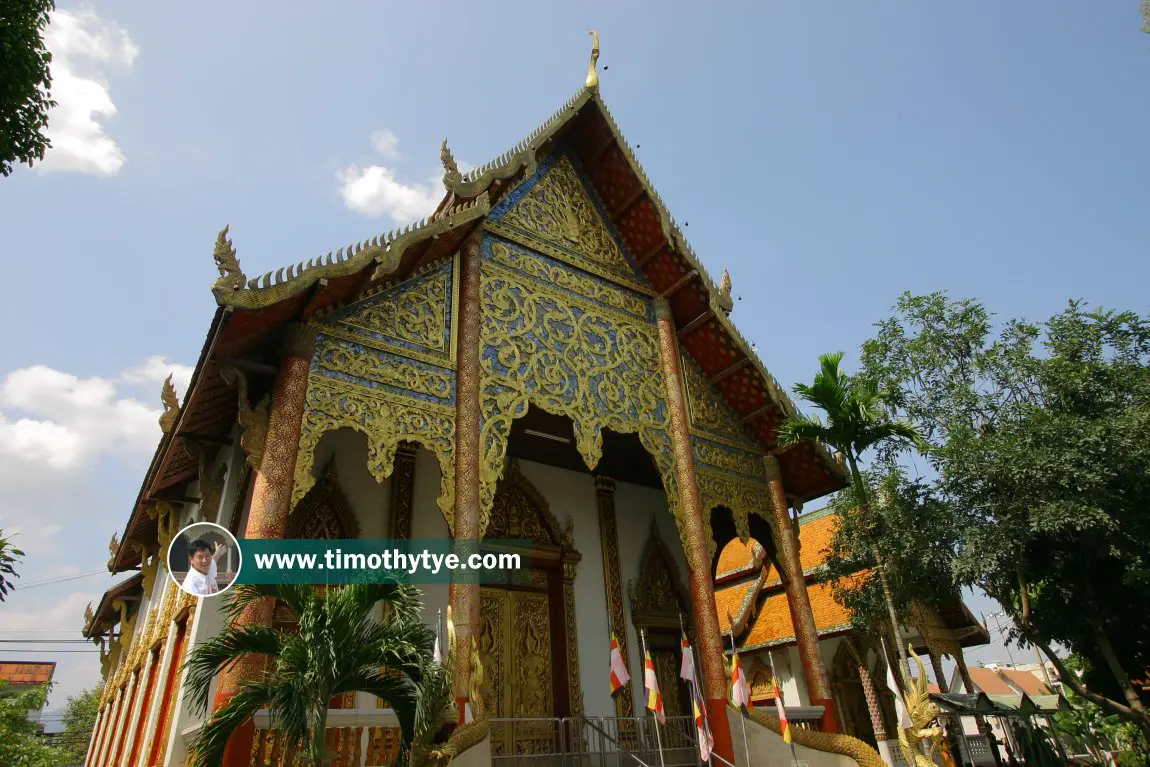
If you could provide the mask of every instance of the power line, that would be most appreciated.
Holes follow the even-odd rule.
[[[26,590],[43,586],[74,580],[85,578],[103,573],[107,573],[107,568],[82,573],[58,577],[23,583],[14,584],[13,591]]]

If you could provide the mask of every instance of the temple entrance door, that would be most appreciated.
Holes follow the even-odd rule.
[[[630,585],[632,621],[636,629],[644,631],[662,696],[665,712],[668,717],[691,715],[692,709],[688,687],[679,677],[681,665],[681,620],[688,632],[692,632],[690,603],[685,593],[673,558],[660,536],[653,518],[642,557],[639,580]],[[634,683],[641,685],[643,680],[640,676]]]
[[[478,645],[483,680],[479,693],[480,703],[490,720],[516,720],[491,722],[492,756],[525,756],[557,753],[555,718],[583,714],[574,619],[574,579],[579,556],[572,546],[572,530],[560,528],[541,494],[523,475],[516,461],[512,462],[496,493],[491,518],[484,537],[488,540],[518,541],[529,547],[520,551],[524,566],[509,584],[480,588],[480,619]],[[543,764],[537,756],[530,764]]]
[[[550,613],[550,600],[547,590],[483,588],[480,597],[481,611],[479,649],[484,662],[484,690],[480,695],[490,718],[511,718],[519,720],[550,719],[556,716],[555,693],[557,682],[552,655],[553,630]],[[492,729],[492,756],[523,755],[550,752],[553,744],[553,727],[548,721],[497,722]],[[538,573],[546,584],[546,572],[533,570],[532,576]]]

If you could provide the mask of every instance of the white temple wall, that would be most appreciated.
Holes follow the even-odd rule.
[[[342,428],[326,433],[321,439],[315,450],[313,472],[317,479],[322,477],[333,457],[339,486],[345,496],[358,524],[361,539],[379,539],[387,537],[390,514],[390,476],[381,483],[377,482],[367,469],[368,450],[365,435],[352,429]]]
[[[689,573],[674,517],[668,509],[663,491],[627,483],[617,483],[615,501],[617,522],[621,580],[624,588],[624,612],[627,618],[629,672],[632,678],[631,692],[634,697],[636,714],[640,714],[644,711],[643,686],[643,656],[639,635],[631,620],[630,589],[639,577],[643,552],[649,537],[651,518],[655,519],[661,537],[675,562],[684,592],[689,600]],[[599,672],[606,682],[607,666],[605,661]],[[684,622],[688,621],[693,617],[684,613]]]
[[[444,539],[451,537],[447,523],[438,505],[441,476],[439,465],[434,453],[422,448],[416,452],[413,494],[411,534],[413,540]],[[443,583],[420,584],[424,600],[424,619],[427,624],[435,626],[437,611],[442,610],[445,622],[448,603],[448,583]],[[446,653],[446,636],[443,636],[442,651]]]

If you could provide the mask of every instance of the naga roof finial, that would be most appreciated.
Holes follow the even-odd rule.
[[[729,314],[733,307],[732,292],[732,282],[728,270],[724,268],[719,285],[719,305],[726,314]]]
[[[161,393],[161,400],[164,410],[160,417],[159,422],[162,430],[165,434],[170,432],[174,425],[179,413],[179,402],[174,387],[172,374],[170,374],[164,381]]]
[[[445,178],[460,179],[462,178],[461,172],[445,138],[442,142],[441,146],[440,157],[445,172],[444,174]]]
[[[245,281],[245,277],[241,271],[235,249],[228,237],[229,226],[225,226],[218,234],[214,250],[213,257],[220,274],[220,276],[213,285],[213,290],[238,290],[243,288]]]
[[[599,37],[597,31],[593,30],[587,31],[593,38],[593,44],[588,74],[585,84],[588,89],[597,90],[599,85],[599,78],[596,67],[600,52],[599,43]]]

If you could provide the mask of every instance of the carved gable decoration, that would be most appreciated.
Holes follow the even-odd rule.
[[[690,615],[689,602],[684,593],[677,566],[659,533],[653,517],[651,527],[641,562],[639,579],[631,588],[631,598],[632,612],[637,616],[657,614],[673,616],[679,613]],[[635,617],[636,626],[645,622],[639,617]]]
[[[499,483],[491,517],[483,537],[496,540],[527,540],[539,547],[561,549],[565,542],[565,533],[551,512],[547,501],[532,483],[523,475],[518,463],[513,461],[506,477]]]
[[[532,179],[527,180],[494,210],[490,218],[495,223],[493,230],[576,266],[586,271],[619,283],[647,291],[645,279],[628,259],[618,241],[605,222],[605,218],[569,157],[561,152],[546,160]]]
[[[357,540],[360,531],[349,504],[339,485],[333,460],[328,465],[322,477],[299,502],[289,516],[287,522],[286,537],[292,539],[318,539],[331,540],[348,538]]]
[[[715,441],[724,442],[757,450],[759,445],[747,435],[739,421],[737,414],[730,408],[722,397],[713,387],[710,381],[687,352],[681,351],[682,369],[686,386],[691,430]]]
[[[322,333],[359,345],[390,352],[412,359],[448,368],[454,368],[455,355],[453,325],[457,259],[451,259],[403,282],[385,287],[381,290],[325,315],[321,321]]]

